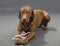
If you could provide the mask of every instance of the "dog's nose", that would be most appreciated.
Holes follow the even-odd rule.
[[[23,19],[23,22],[26,22],[26,19]]]

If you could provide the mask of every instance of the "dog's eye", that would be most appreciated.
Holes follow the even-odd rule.
[[[24,14],[24,11],[21,13]]]
[[[29,13],[31,12],[26,12]]]

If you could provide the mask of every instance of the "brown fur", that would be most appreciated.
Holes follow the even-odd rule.
[[[30,31],[30,35],[25,39],[24,39],[22,43],[19,39],[16,39],[16,44],[21,44],[19,43],[26,44],[27,44],[29,40],[33,38],[35,36],[37,27],[39,27],[45,30],[46,29],[47,29],[48,22],[50,21],[50,17],[47,12],[43,11],[44,10],[40,10],[38,9],[34,10],[30,7],[26,6],[23,7],[19,9],[19,14],[18,19],[19,17],[19,23],[17,29],[17,35],[20,35],[23,30],[26,32]],[[29,22],[27,23],[29,24],[25,25],[27,27],[24,27],[23,23],[22,25],[23,20],[22,16],[26,15],[28,17],[24,18],[27,19],[25,20]],[[27,11],[28,11],[28,12],[27,13]],[[30,17],[31,17],[31,18],[30,19]],[[23,15],[23,14],[24,14],[24,15]]]

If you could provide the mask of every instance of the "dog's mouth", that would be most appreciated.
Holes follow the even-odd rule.
[[[22,24],[26,29],[28,27],[28,23],[27,22],[23,22]]]

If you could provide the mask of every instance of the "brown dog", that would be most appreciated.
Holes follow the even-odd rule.
[[[18,19],[19,17],[19,23],[17,29],[17,35],[20,35],[23,30],[26,32],[30,32],[30,35],[26,38],[23,40],[22,44],[27,44],[30,39],[31,39],[35,36],[37,27],[40,27],[45,30],[46,29],[47,29],[48,22],[50,21],[50,16],[48,16],[48,13],[44,11],[40,10],[36,9],[38,10],[33,10],[32,8],[28,6],[25,6],[19,9],[19,14]],[[20,44],[22,42],[18,39],[16,39],[16,44]],[[19,38],[19,37],[18,36],[18,38]]]

